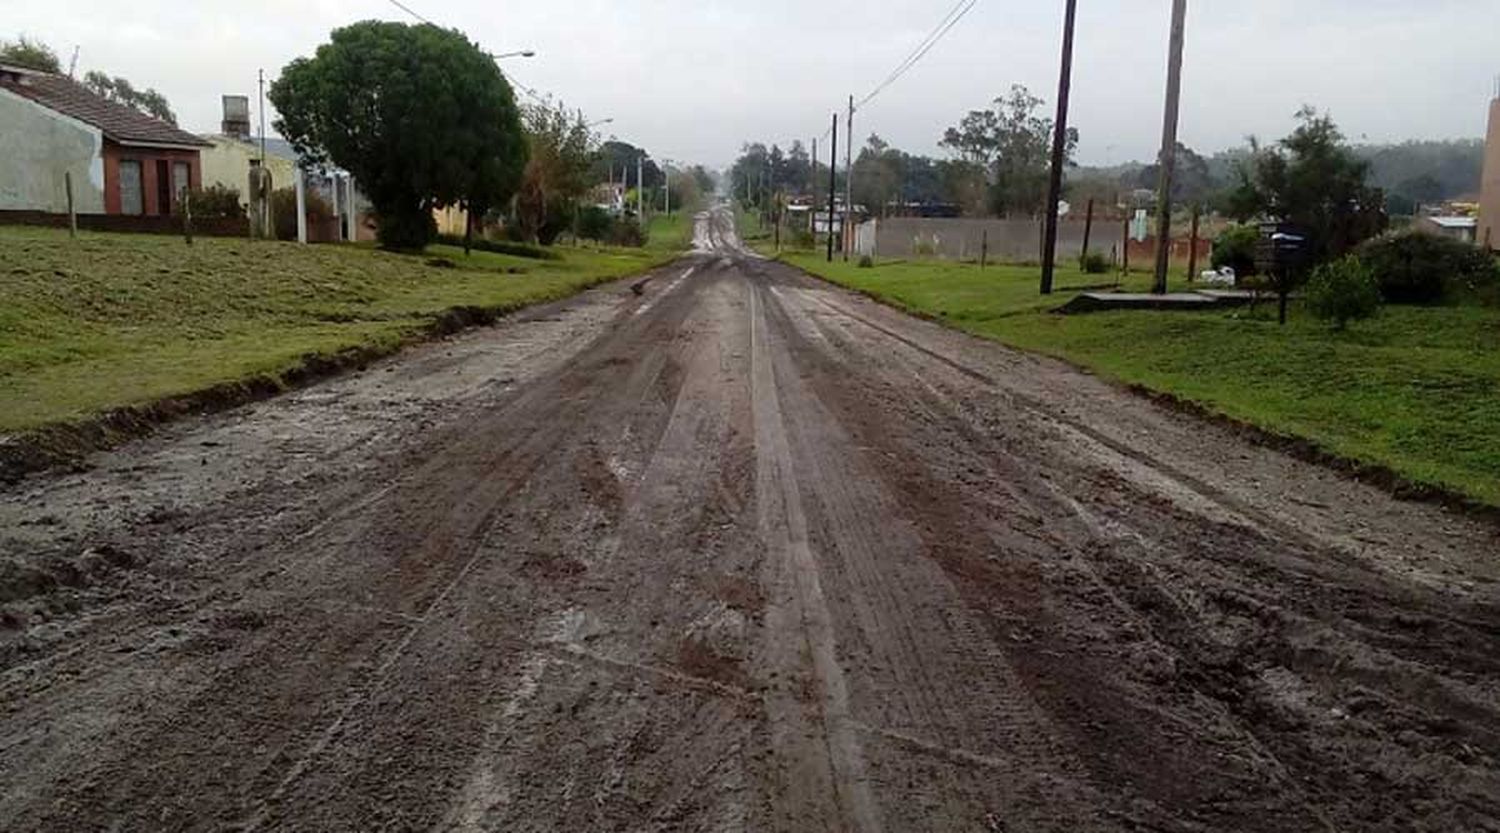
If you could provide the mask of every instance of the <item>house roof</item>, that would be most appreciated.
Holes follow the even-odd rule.
[[[266,145],[266,152],[268,156],[296,162],[299,158],[297,153],[289,141],[279,138],[267,137],[265,141]],[[244,137],[232,136],[224,134],[205,134],[202,138],[211,142],[233,142],[245,145],[253,151],[258,152],[261,141],[260,137],[254,136]]]
[[[1456,216],[1439,216],[1425,218],[1440,227],[1450,229],[1470,229],[1477,228],[1478,224],[1478,220],[1474,217]]]
[[[122,104],[105,99],[68,77],[0,64],[0,88],[29,99],[47,108],[95,127],[108,139],[124,145],[168,146],[194,148],[210,146],[208,142],[161,120]]]

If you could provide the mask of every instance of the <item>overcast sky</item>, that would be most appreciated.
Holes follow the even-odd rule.
[[[663,158],[721,166],[733,159],[742,141],[806,142],[826,130],[832,110],[871,91],[950,9],[954,0],[762,0],[758,2],[718,0],[404,0],[416,13],[463,31],[491,52],[534,48],[538,57],[503,62],[517,81],[614,123],[604,129]],[[1181,138],[1205,153],[1241,143],[1247,134],[1276,138],[1288,132],[1292,113],[1305,102],[1330,110],[1352,140],[1480,137],[1500,64],[1499,0],[1190,0]],[[412,20],[387,0],[129,0],[0,0],[1,38],[24,33],[51,43],[66,62],[80,46],[79,73],[98,68],[164,92],[188,130],[217,130],[221,93],[254,95],[257,68],[272,78],[289,59],[312,52],[335,27],[368,18]],[[873,132],[912,152],[936,153],[942,130],[1018,82],[1054,101],[1063,0],[979,0],[975,9],[917,66],[855,117],[860,139]],[[1081,132],[1080,160],[1090,165],[1153,158],[1160,138],[1169,0],[1083,0],[1080,4],[1072,122]]]

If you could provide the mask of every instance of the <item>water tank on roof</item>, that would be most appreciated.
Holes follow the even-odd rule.
[[[250,124],[248,96],[240,96],[224,95],[222,99],[223,114],[222,131],[225,135],[246,139],[250,136]]]

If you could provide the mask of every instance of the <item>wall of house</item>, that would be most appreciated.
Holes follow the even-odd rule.
[[[144,216],[170,215],[178,195],[172,194],[170,205],[160,205],[158,190],[157,161],[164,160],[168,162],[169,177],[172,163],[179,161],[189,163],[189,187],[200,188],[202,183],[199,151],[125,146],[106,140],[103,148],[105,188],[104,193],[105,213],[122,214],[120,167],[121,161],[136,161],[141,162],[142,204]]]
[[[206,187],[218,184],[236,189],[242,195],[241,203],[248,208],[248,182],[251,160],[260,160],[259,146],[253,143],[221,135],[204,136],[213,145],[201,151],[202,181]],[[268,155],[266,159],[266,168],[271,171],[273,188],[294,186],[295,164],[291,159]]]
[[[1478,242],[1500,251],[1500,97],[1491,102],[1483,179],[1478,234]]]
[[[48,109],[30,100],[5,90],[0,90],[0,163],[0,210],[29,210],[62,213],[67,212],[66,173],[72,173],[74,204],[77,213],[102,213],[105,209],[105,174],[102,154],[103,138],[97,129]]]

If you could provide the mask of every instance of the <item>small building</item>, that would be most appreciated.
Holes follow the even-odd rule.
[[[69,77],[0,63],[0,175],[0,209],[60,213],[67,211],[66,181],[71,174],[74,207],[80,214],[171,215],[183,190],[201,185],[201,152],[209,143],[164,121],[99,96]]]
[[[1433,216],[1416,218],[1413,228],[1424,232],[1454,239],[1473,244],[1477,242],[1478,219],[1470,216]]]
[[[259,138],[251,135],[248,111],[248,96],[222,96],[223,116],[220,133],[201,136],[208,145],[202,152],[202,181],[205,186],[219,185],[237,190],[241,195],[241,203],[248,207],[249,172],[252,167],[264,166],[271,173],[273,189],[294,186],[297,157],[289,142],[278,138]]]

